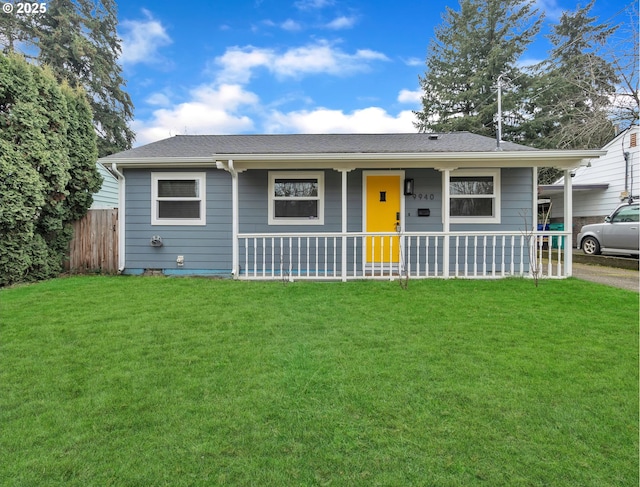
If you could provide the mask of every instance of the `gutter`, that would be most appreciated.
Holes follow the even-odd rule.
[[[119,200],[118,219],[118,227],[119,231],[118,236],[118,273],[123,273],[125,266],[125,200],[126,180],[124,174],[118,170],[117,164],[113,162],[110,168],[111,172],[117,176],[119,193],[118,196]]]

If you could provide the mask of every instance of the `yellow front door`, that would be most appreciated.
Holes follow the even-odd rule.
[[[366,175],[366,232],[375,232],[396,233],[400,227],[401,198],[400,193],[400,175]],[[400,253],[399,236],[374,236],[367,238],[367,263],[398,263]]]

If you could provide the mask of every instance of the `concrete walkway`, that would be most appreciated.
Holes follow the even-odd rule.
[[[640,279],[638,270],[626,269],[602,265],[596,265],[573,262],[573,277],[580,279],[603,284],[633,291],[640,292]]]

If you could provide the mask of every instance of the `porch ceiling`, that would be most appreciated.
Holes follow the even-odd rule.
[[[540,197],[556,195],[560,195],[564,194],[565,189],[563,184],[558,185],[540,185],[538,188],[538,194]],[[609,185],[607,182],[602,184],[577,184],[572,185],[572,192],[600,191],[608,190]]]

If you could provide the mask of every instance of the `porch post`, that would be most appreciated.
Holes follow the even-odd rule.
[[[565,253],[564,270],[565,277],[572,277],[572,264],[573,242],[573,210],[572,183],[571,170],[567,169],[564,172],[564,223],[565,231],[569,234],[565,237],[564,246]],[[559,248],[557,252],[561,252]]]
[[[445,169],[442,171],[443,177],[443,198],[442,205],[443,211],[443,230],[444,234],[443,243],[443,277],[447,279],[450,275],[450,235],[449,237],[450,228],[450,169]]]
[[[348,228],[347,223],[347,175],[350,170],[348,169],[338,169],[342,177],[342,193],[341,191],[342,201],[341,229],[342,235],[341,239],[342,241],[341,264],[341,278],[344,283],[347,279],[347,232]]]

